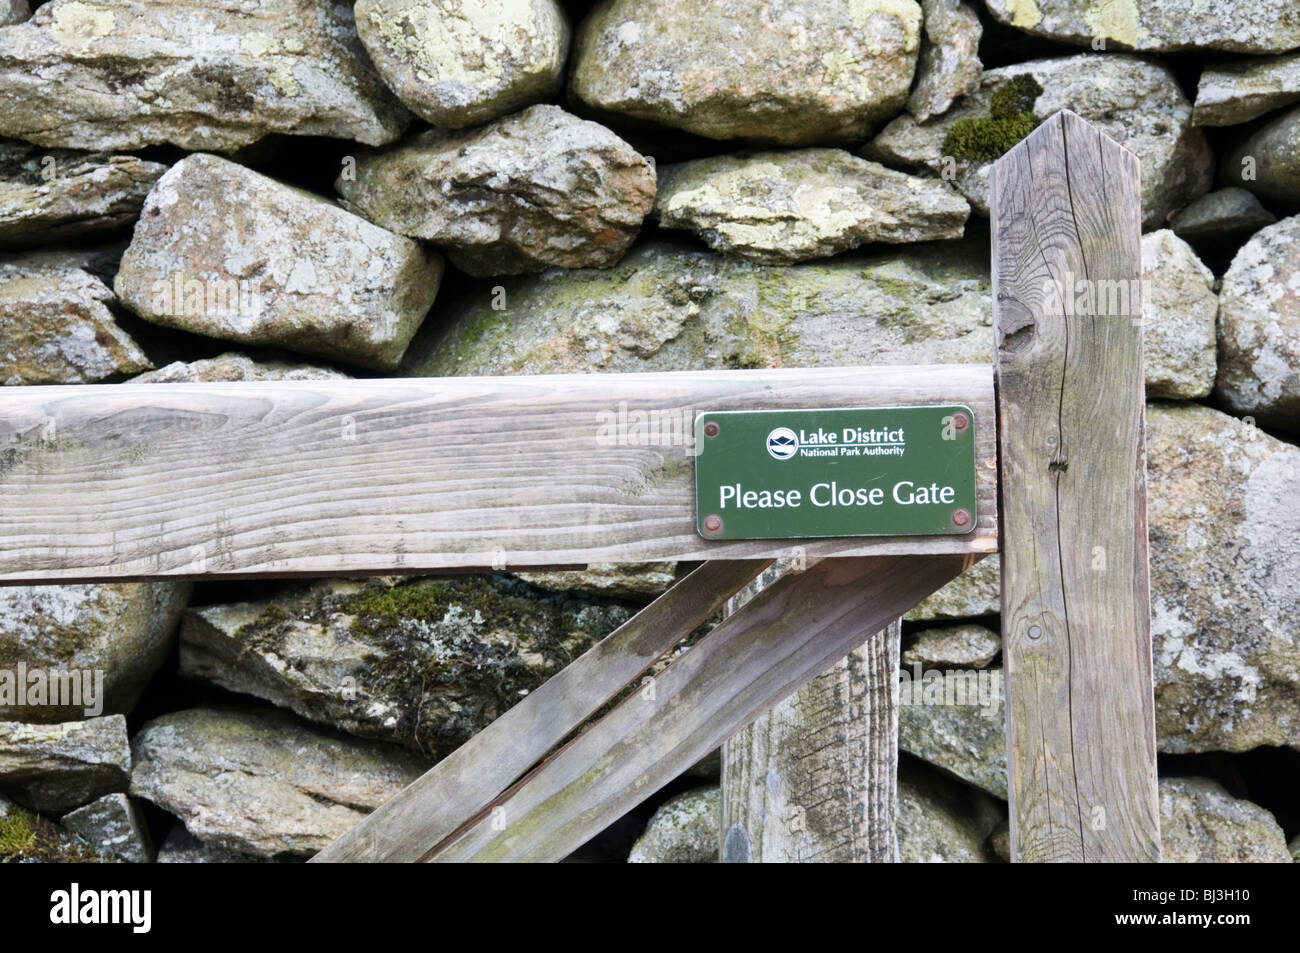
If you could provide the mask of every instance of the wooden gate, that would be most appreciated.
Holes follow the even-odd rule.
[[[1140,207],[1137,160],[1075,115],[1054,115],[995,166],[992,199],[996,366],[866,367],[618,375],[4,388],[0,403],[0,583],[350,575],[582,567],[592,562],[701,561],[675,586],[318,855],[316,861],[555,860],[562,858],[790,693],[893,624],[906,610],[1000,547],[1013,853],[1023,860],[1155,860],[1159,857],[1146,546],[1140,297],[1098,308],[1096,288],[1138,287]],[[706,540],[697,534],[689,427],[697,410],[811,409],[964,404],[974,412],[978,513],[974,530],[964,535],[783,540]],[[651,678],[645,674],[777,558],[787,571]],[[662,423],[654,441],[611,436],[600,421],[612,409]],[[1076,291],[1092,288],[1092,307],[1077,306]]]

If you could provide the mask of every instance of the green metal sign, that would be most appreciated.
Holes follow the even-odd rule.
[[[847,536],[963,534],[974,530],[977,519],[973,412],[965,406],[946,406],[805,410],[726,411],[699,414],[695,420],[697,532],[709,539],[801,538]]]

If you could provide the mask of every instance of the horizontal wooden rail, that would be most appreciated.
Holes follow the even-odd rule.
[[[492,567],[498,569],[629,561],[770,558],[791,552],[790,541],[705,541],[695,532],[692,442],[694,414],[705,411],[965,403],[975,414],[979,512],[975,531],[961,536],[843,538],[805,541],[806,556],[986,553],[996,550],[996,457],[992,370],[987,364],[632,374],[346,381],[92,385],[0,388],[0,583],[178,578],[411,573]]]

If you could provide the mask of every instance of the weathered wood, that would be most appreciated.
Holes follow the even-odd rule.
[[[723,606],[729,597],[753,578],[769,563],[761,561],[713,561],[703,564],[587,652],[534,691],[315,857],[314,862],[412,862],[468,821],[572,732]]]
[[[722,862],[893,862],[896,857],[895,815],[897,806],[899,653],[901,620],[896,620],[730,738],[723,744],[720,855]],[[731,600],[727,610],[734,611],[755,592],[775,580],[784,567],[775,566]]]
[[[1137,158],[1071,112],[1059,112],[994,165],[991,202],[1002,498],[1002,629],[1008,700],[1008,752],[1013,854],[1019,860],[1155,861],[1160,855],[1148,591],[1141,311],[1140,190]],[[1131,295],[1126,308],[1116,289]]]
[[[473,823],[428,857],[440,861],[548,861],[562,858],[646,798],[763,711],[860,644],[866,633],[877,631],[981,557],[948,555],[829,559],[783,577],[718,626],[654,678],[504,794]]]
[[[975,411],[980,509],[976,531],[962,536],[854,538],[808,541],[808,556],[994,551],[997,540],[992,370],[984,365],[941,366],[358,381],[92,385],[0,388],[0,582],[19,582],[401,573],[665,559],[772,558],[790,551],[785,541],[703,541],[695,531],[692,430],[697,411],[966,403]],[[657,442],[637,426],[639,413],[662,430]]]

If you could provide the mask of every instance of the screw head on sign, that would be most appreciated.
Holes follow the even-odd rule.
[[[714,533],[721,531],[723,524],[721,517],[714,515],[708,515],[704,521],[704,527],[707,532]]]
[[[951,518],[953,525],[960,527],[964,527],[970,524],[971,518],[970,513],[965,509],[959,508],[953,511]]]
[[[719,424],[713,421],[704,423],[703,432],[706,437],[716,437],[720,431]]]
[[[968,429],[970,422],[969,417],[964,413],[959,412],[953,416],[953,423],[955,430],[960,432]]]

